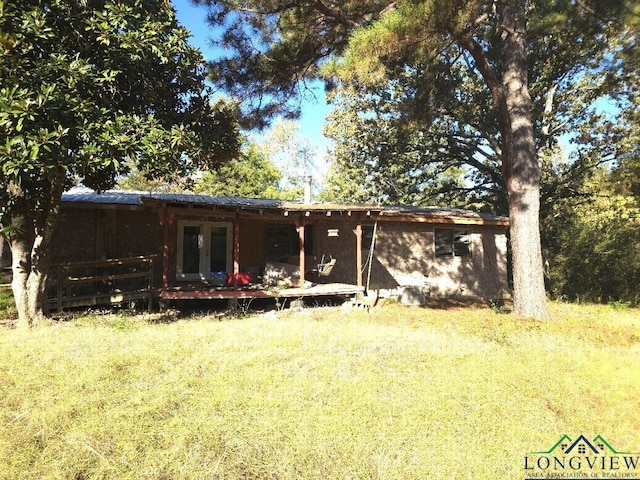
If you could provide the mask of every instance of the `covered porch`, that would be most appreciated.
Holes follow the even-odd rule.
[[[364,226],[373,224],[377,210],[366,207],[220,197],[186,194],[150,194],[114,191],[101,194],[82,191],[65,196],[65,214],[56,244],[54,274],[48,300],[50,308],[60,310],[73,307],[114,304],[144,299],[151,308],[159,303],[163,307],[179,300],[222,300],[351,296],[365,291],[366,280],[363,271]]]
[[[60,308],[77,304],[79,294],[101,294],[105,298],[123,299],[136,278],[141,289],[134,294],[166,304],[181,300],[234,300],[256,298],[298,298],[328,296],[351,296],[371,289],[389,296],[407,288],[419,289],[429,285],[429,295],[468,295],[486,298],[501,297],[506,289],[506,230],[508,219],[447,208],[298,202],[188,194],[117,191],[99,193],[79,190],[63,194],[63,212],[54,243],[53,262],[62,265],[63,283],[56,283],[67,298],[49,303]],[[128,265],[122,260],[142,257],[154,257],[145,268]],[[86,265],[73,275],[67,273],[67,267],[79,260],[108,264]]]
[[[189,202],[181,203],[174,197],[172,201],[144,198],[143,203],[157,212],[162,230],[161,279],[158,294],[161,304],[166,304],[174,300],[232,300],[258,298],[293,298],[341,296],[350,297],[366,291],[366,274],[363,264],[363,242],[363,226],[371,223],[374,212],[370,209],[340,210],[314,204],[272,205],[260,200],[246,202],[242,205],[230,205],[229,201],[216,205]]]
[[[257,298],[264,299],[301,299],[313,297],[350,297],[363,292],[364,287],[343,283],[307,284],[303,287],[271,287],[257,283],[233,286],[210,285],[205,283],[178,285],[161,288],[154,286],[154,271],[159,260],[157,255],[143,256],[93,261],[71,262],[52,266],[52,275],[48,290],[47,301],[48,309],[60,312],[70,308],[114,305],[143,300],[150,312],[157,301],[161,309],[168,307],[171,301],[186,300],[228,300],[230,304],[238,301]]]

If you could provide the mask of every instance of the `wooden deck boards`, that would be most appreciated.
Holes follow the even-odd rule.
[[[50,309],[56,309],[60,311],[65,308],[83,307],[87,307],[105,305],[113,305],[140,300],[145,300],[149,301],[149,297],[154,298],[157,296],[152,292],[145,291],[125,292],[116,292],[91,294],[63,297],[60,302],[57,298],[51,298],[47,299],[47,303]]]
[[[231,299],[254,298],[298,298],[320,296],[349,296],[364,292],[364,287],[349,284],[335,283],[328,284],[317,284],[303,288],[299,287],[266,289],[260,288],[249,288],[242,290],[217,289],[213,288],[187,289],[171,288],[160,292],[160,299],[170,300],[175,299]]]
[[[261,298],[267,299],[286,298],[294,299],[310,297],[321,297],[344,296],[349,297],[364,292],[364,287],[348,284],[333,283],[329,284],[317,284],[304,288],[297,287],[293,288],[279,288],[267,289],[257,286],[235,291],[228,288],[219,288],[202,286],[198,287],[193,286],[181,288],[177,287],[171,287],[166,290],[146,290],[131,292],[114,292],[98,294],[92,294],[64,297],[60,301],[56,298],[51,298],[47,300],[50,308],[57,308],[61,312],[64,308],[85,307],[104,305],[113,305],[138,300],[149,300],[149,310],[152,304],[150,296],[154,299],[158,299],[160,303],[173,300],[227,300]]]

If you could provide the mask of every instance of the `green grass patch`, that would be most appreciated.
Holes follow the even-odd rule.
[[[7,324],[5,323],[12,322],[17,316],[17,312],[12,292],[8,286],[2,285],[0,288],[0,325]]]
[[[393,304],[367,312],[327,308],[225,319],[211,314],[180,320],[164,315],[93,314],[40,326],[28,332],[4,329],[0,337],[0,479],[201,479],[293,479],[524,478],[523,459],[527,453],[549,447],[563,434],[595,437],[598,433],[625,451],[640,451],[640,361],[640,317],[638,310],[552,304],[554,322],[525,321],[484,308],[453,307],[436,309],[408,308]]]

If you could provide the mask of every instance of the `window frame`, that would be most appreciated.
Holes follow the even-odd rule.
[[[451,257],[468,258],[472,256],[472,247],[473,243],[472,239],[473,229],[439,228],[434,228],[434,255],[436,258]]]
[[[209,280],[213,277],[210,270],[211,254],[211,233],[212,229],[222,227],[226,229],[226,242],[225,246],[226,266],[226,271],[232,271],[233,257],[233,224],[229,222],[196,221],[192,220],[178,220],[177,224],[176,267],[176,280],[182,281],[189,280]],[[184,229],[190,227],[199,227],[200,236],[198,249],[199,253],[199,272],[184,272]]]
[[[299,235],[295,225],[287,223],[268,223],[265,229],[265,254],[267,258],[279,258],[284,259],[290,257],[299,256],[300,250]],[[313,225],[307,224],[305,227],[305,253],[308,254],[314,250],[313,245],[314,244]],[[279,238],[284,245],[278,245],[275,241]]]

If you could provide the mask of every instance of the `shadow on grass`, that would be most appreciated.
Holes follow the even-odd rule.
[[[429,309],[448,310],[471,309],[485,309],[489,308],[500,313],[511,313],[512,306],[509,302],[502,300],[488,300],[465,298],[439,298],[431,297],[426,299],[425,305],[421,308]]]

